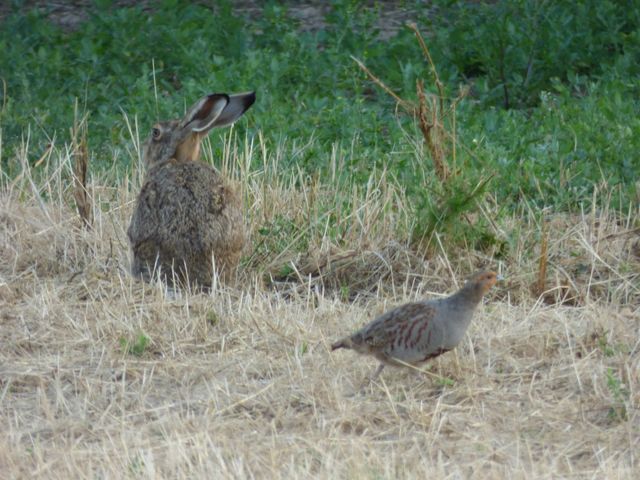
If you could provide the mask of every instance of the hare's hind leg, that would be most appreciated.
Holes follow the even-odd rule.
[[[239,268],[239,263],[242,251],[238,250],[233,252],[229,252],[225,257],[225,261],[223,265],[221,265],[220,270],[221,275],[224,281],[228,283],[232,283],[237,280],[237,276]]]
[[[169,286],[172,286],[181,281],[184,276],[184,268],[179,268],[173,258],[169,258],[162,254],[161,250],[153,242],[144,242],[133,248],[133,258],[131,268],[131,272],[133,276],[141,279],[146,282],[150,282],[155,278],[159,277],[161,281]]]

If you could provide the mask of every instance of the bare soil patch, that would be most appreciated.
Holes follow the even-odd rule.
[[[38,9],[47,15],[49,20],[67,30],[74,30],[82,22],[87,21],[94,3],[90,0],[26,0],[21,7],[22,12]],[[316,31],[326,27],[325,17],[331,10],[331,6],[328,2],[320,0],[308,0],[304,1],[290,1],[280,2],[286,7],[291,20],[297,23],[301,31]],[[394,34],[404,25],[406,21],[414,18],[416,13],[416,7],[409,8],[404,1],[396,1],[374,2],[363,2],[361,8],[376,8],[380,11],[377,25],[382,40]],[[238,15],[250,19],[262,16],[266,2],[250,0],[241,0],[233,2],[233,7]],[[115,0],[112,8],[123,8],[137,6],[141,7],[144,11],[152,12],[159,4],[159,0]],[[0,20],[12,11],[10,4],[0,4]],[[215,5],[205,1],[199,3],[208,8],[215,9]],[[431,2],[425,2],[424,8],[428,8]]]

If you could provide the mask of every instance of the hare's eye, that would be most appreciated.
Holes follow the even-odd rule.
[[[159,128],[155,128],[155,126],[152,130],[152,137],[157,140],[161,135],[161,132]]]

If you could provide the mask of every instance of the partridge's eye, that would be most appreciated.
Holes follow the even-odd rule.
[[[152,130],[152,137],[157,140],[158,139],[160,138],[161,134],[161,132],[159,128],[154,127]]]

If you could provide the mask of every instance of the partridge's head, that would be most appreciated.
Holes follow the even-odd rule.
[[[467,282],[464,287],[472,296],[479,299],[483,296],[495,285],[499,278],[496,272],[490,271],[482,271],[473,275]]]

